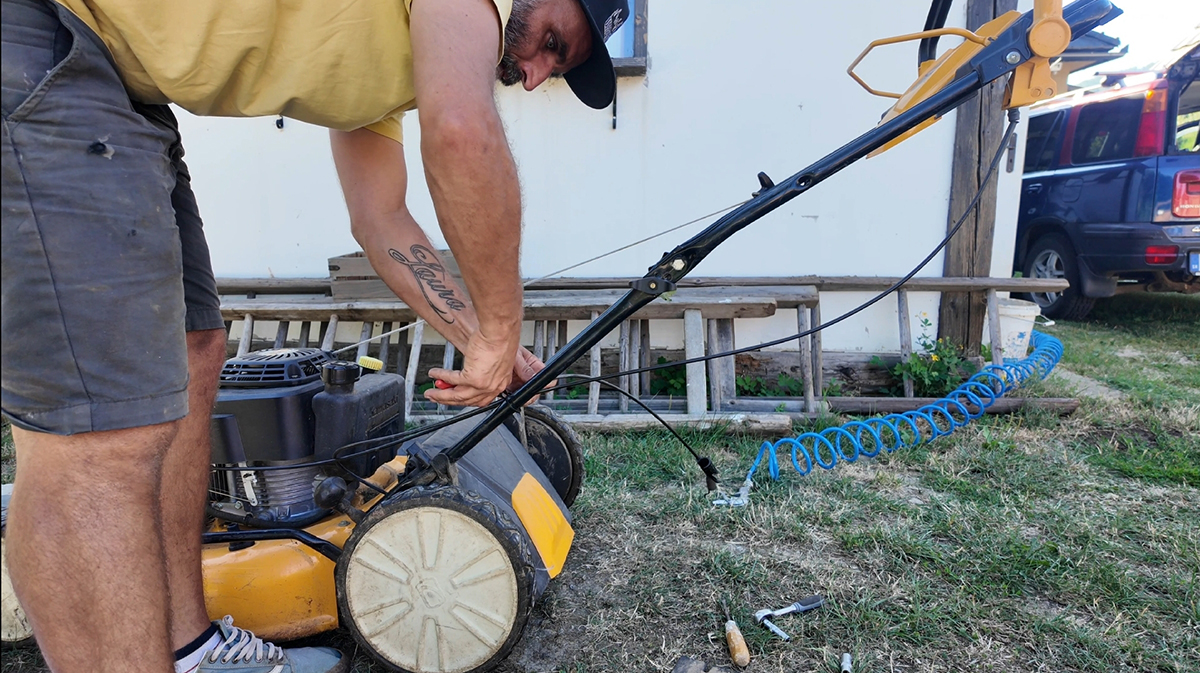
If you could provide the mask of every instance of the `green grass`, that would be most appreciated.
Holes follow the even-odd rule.
[[[1191,673],[1200,670],[1200,337],[1198,297],[1138,296],[1100,302],[1091,320],[1048,328],[1067,345],[1064,367],[1127,393],[1121,401],[1084,400],[1076,414],[1063,418],[1040,412],[985,417],[936,443],[800,477],[783,454],[779,482],[759,472],[749,508],[713,508],[691,456],[667,432],[585,437],[587,478],[573,512],[577,538],[563,574],[553,581],[535,609],[522,641],[499,670],[504,673],[634,671],[667,671],[684,655],[728,666],[720,601],[728,602],[752,649],[751,671],[836,671],[841,652],[853,653],[856,673],[955,671],[1014,673],[1030,671]],[[718,465],[726,489],[738,487],[762,440],[689,431],[685,438]],[[753,624],[754,610],[785,605],[811,593],[826,596],[825,608],[778,620],[793,639],[786,643]],[[312,640],[351,650],[357,673],[382,671],[342,632]],[[4,654],[3,673],[43,670],[35,651]],[[1020,393],[1064,397],[1072,391],[1053,378]],[[802,429],[820,429],[847,419],[828,416]]]

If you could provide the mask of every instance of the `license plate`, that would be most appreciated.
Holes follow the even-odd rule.
[[[1200,275],[1200,252],[1189,252],[1189,270],[1192,275]]]

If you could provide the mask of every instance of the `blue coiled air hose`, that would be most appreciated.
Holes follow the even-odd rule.
[[[883,451],[890,453],[898,449],[923,445],[952,433],[982,415],[998,398],[1015,389],[1035,375],[1044,380],[1063,356],[1063,345],[1056,337],[1034,331],[1030,337],[1034,351],[1024,359],[987,366],[942,399],[912,411],[850,422],[818,432],[806,432],[794,438],[784,438],[774,442],[764,442],[737,498],[727,500],[723,504],[744,504],[754,475],[766,457],[768,474],[776,481],[779,477],[778,452],[790,446],[792,464],[801,475],[806,475],[816,466],[832,470],[839,461],[854,462],[861,456],[876,457]]]

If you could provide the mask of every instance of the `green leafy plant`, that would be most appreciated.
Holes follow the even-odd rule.
[[[934,340],[927,332],[933,326],[929,318],[921,318],[922,335],[917,339],[921,352],[916,352],[887,370],[900,382],[888,391],[894,395],[902,394],[904,380],[912,381],[915,397],[941,397],[953,390],[975,372],[975,368],[963,355],[962,348],[944,339]],[[888,367],[877,355],[871,362],[877,366]]]
[[[738,397],[799,397],[803,395],[803,380],[781,371],[774,380],[758,377],[744,376],[737,376],[735,380]]]
[[[686,370],[684,366],[678,366],[656,370],[651,377],[650,390],[652,395],[687,396],[687,383]],[[670,362],[664,356],[658,356],[657,364],[666,364]]]

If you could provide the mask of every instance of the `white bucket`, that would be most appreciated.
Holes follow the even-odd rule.
[[[1006,359],[1023,359],[1027,354],[1032,333],[1037,319],[1041,314],[1041,309],[1035,302],[1006,298],[998,298],[998,307],[1001,341],[1001,356]],[[985,322],[983,338],[984,343],[990,343],[990,326]]]

